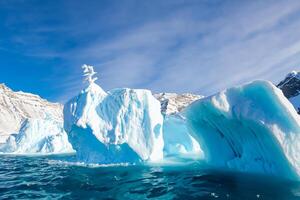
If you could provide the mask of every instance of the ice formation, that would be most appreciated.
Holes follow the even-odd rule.
[[[206,162],[213,167],[248,172],[262,173],[290,178],[298,177],[300,173],[300,121],[297,113],[289,101],[286,99],[281,91],[269,82],[263,81],[256,81],[245,85],[232,88],[221,92],[213,96],[196,101],[185,110],[188,126],[192,131],[194,135],[199,142],[203,151]]]
[[[72,153],[73,151],[72,147],[68,141],[67,135],[63,128],[63,122],[50,119],[35,119],[31,118],[24,121],[18,133],[10,135],[6,142],[6,143],[0,145],[0,153],[27,154],[51,154]]]
[[[11,134],[19,132],[21,126],[26,119],[34,118],[37,119],[46,119],[50,114],[53,120],[61,121],[61,123],[63,119],[62,114],[62,105],[55,103],[51,103],[47,101],[36,95],[28,93],[20,92],[15,92],[3,84],[0,84],[0,143],[4,143],[9,136]]]
[[[113,90],[107,93],[93,81],[92,75],[88,76],[89,86],[85,89],[77,96],[67,102],[64,108],[64,126],[70,141],[77,153],[77,158],[81,161],[88,163],[100,163],[104,164],[111,163],[123,163],[121,162],[136,163],[142,161],[157,161],[163,159],[163,147],[164,145],[162,132],[163,118],[160,112],[160,103],[152,95],[150,91],[146,90],[135,90],[126,88]],[[88,73],[95,71],[89,66],[90,71]]]
[[[15,92],[3,84],[0,84],[0,152],[3,153],[26,154],[44,154],[65,153],[69,153],[73,151],[63,127],[62,105],[55,103],[51,103],[33,94],[21,92]]]
[[[203,96],[187,93],[183,94],[169,93],[157,93],[159,94],[154,94],[155,98],[159,100],[161,104],[161,112],[164,117],[163,131],[164,145],[164,157],[188,157],[192,156],[201,159],[203,155],[199,144],[190,133],[186,125],[186,121],[184,117],[181,112],[190,104],[195,101],[203,97]]]
[[[163,129],[164,147],[164,156],[167,157],[171,156],[180,157],[192,156],[196,158],[201,159],[203,158],[203,153],[201,148],[199,144],[191,134],[189,129],[188,128],[186,123],[186,119],[179,113],[178,114],[165,116],[164,121]]]

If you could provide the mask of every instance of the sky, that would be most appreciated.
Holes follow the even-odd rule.
[[[300,1],[296,0],[265,0],[261,1],[225,0],[143,0],[91,0],[87,1],[71,0],[53,0],[49,1],[33,0],[0,0],[0,81],[14,90],[20,90],[37,94],[51,101],[63,103],[78,93],[84,86],[81,65],[86,64],[93,65],[98,73],[97,83],[105,90],[122,87],[151,89],[154,93],[161,92],[175,92],[179,93],[190,92],[207,96],[229,87],[258,79],[265,79],[277,83],[284,78],[287,73],[293,70],[300,70]]]

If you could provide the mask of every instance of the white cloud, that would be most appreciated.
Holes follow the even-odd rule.
[[[149,21],[127,30],[123,30],[108,40],[96,39],[93,43],[69,53],[69,59],[75,59],[77,63],[86,63],[95,65],[101,77],[98,82],[105,88],[110,89],[116,87],[143,87],[157,91],[195,92],[207,95],[227,87],[256,79],[264,78],[273,81],[279,81],[289,71],[300,65],[300,17],[297,13],[300,8],[300,3],[296,1],[253,1],[246,4],[240,4],[233,6],[227,4],[216,10],[210,7],[206,8],[211,10],[202,10],[207,14],[203,16],[192,7],[174,11],[173,15]]]

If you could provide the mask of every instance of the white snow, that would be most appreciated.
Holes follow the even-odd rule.
[[[264,81],[254,81],[254,82],[241,86],[228,89],[213,96],[196,101],[185,110],[188,126],[199,142],[204,153],[204,157],[207,163],[211,166],[239,171],[263,173],[290,178],[298,178],[300,174],[300,161],[299,157],[300,147],[300,121],[299,116],[289,101],[284,96],[280,89],[276,88],[272,83]]]

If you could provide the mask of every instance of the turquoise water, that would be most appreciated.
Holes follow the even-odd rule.
[[[49,157],[30,157],[0,156],[0,199],[128,199],[238,199],[300,199],[300,183],[287,181],[263,176],[249,175],[206,170],[197,163],[184,166],[120,166],[100,167],[92,166],[88,167],[60,161],[61,160],[72,160],[71,156]]]

